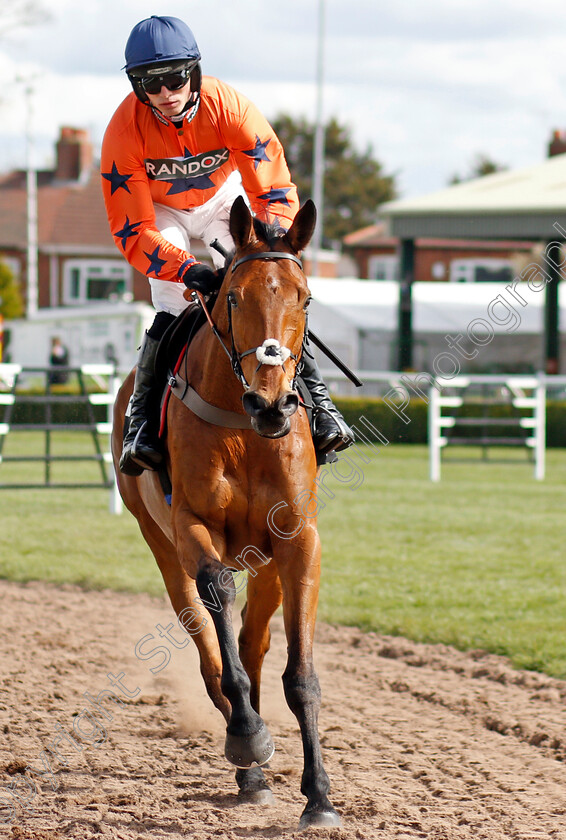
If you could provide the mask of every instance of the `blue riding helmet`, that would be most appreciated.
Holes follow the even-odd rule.
[[[189,72],[191,80],[191,90],[198,94],[201,85],[200,52],[192,31],[185,23],[176,17],[162,16],[152,16],[137,24],[130,33],[125,50],[126,65],[125,70],[136,94],[141,101],[147,104],[148,98],[139,80],[149,75],[165,75],[185,67]]]

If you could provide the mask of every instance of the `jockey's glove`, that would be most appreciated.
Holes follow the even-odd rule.
[[[186,269],[182,278],[186,287],[206,295],[218,291],[222,282],[222,278],[208,266],[202,263],[194,263]]]

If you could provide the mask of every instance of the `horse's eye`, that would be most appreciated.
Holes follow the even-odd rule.
[[[303,309],[306,311],[308,308],[311,302],[312,298],[310,295],[309,297],[307,297],[306,301],[305,301]]]
[[[236,296],[233,292],[229,292],[227,295],[227,299],[228,303],[231,307],[237,308],[237,301]]]

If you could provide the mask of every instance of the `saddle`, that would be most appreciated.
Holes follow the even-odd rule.
[[[170,372],[176,365],[183,351],[190,343],[200,328],[206,321],[206,316],[202,308],[198,303],[194,302],[189,305],[169,326],[160,341],[157,351],[155,366],[155,377],[158,389],[162,392],[168,380]],[[212,310],[212,304],[208,303],[208,308]]]
[[[169,326],[160,341],[157,351],[154,368],[154,386],[148,402],[148,413],[147,422],[152,426],[154,439],[160,441],[162,450],[164,449],[165,421],[167,402],[170,393],[169,380],[172,372],[183,355],[185,350],[200,328],[206,321],[206,316],[200,305],[195,302],[189,305]],[[157,472],[166,502],[170,505],[171,501],[172,486],[165,459]],[[213,304],[209,303],[210,309]]]

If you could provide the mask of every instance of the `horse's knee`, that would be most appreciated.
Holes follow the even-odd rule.
[[[218,561],[211,559],[204,563],[199,570],[196,577],[197,590],[201,599],[213,614],[221,612],[227,607],[231,607],[235,599],[236,593],[232,572]]]
[[[233,706],[237,699],[244,695],[249,696],[250,688],[251,684],[248,676],[243,667],[237,667],[229,670],[225,669],[221,679],[221,688],[223,693]]]
[[[308,707],[318,709],[321,701],[321,693],[319,681],[316,672],[311,668],[307,674],[299,674],[287,671],[282,676],[283,681],[285,696],[290,709],[296,715],[302,712]]]

